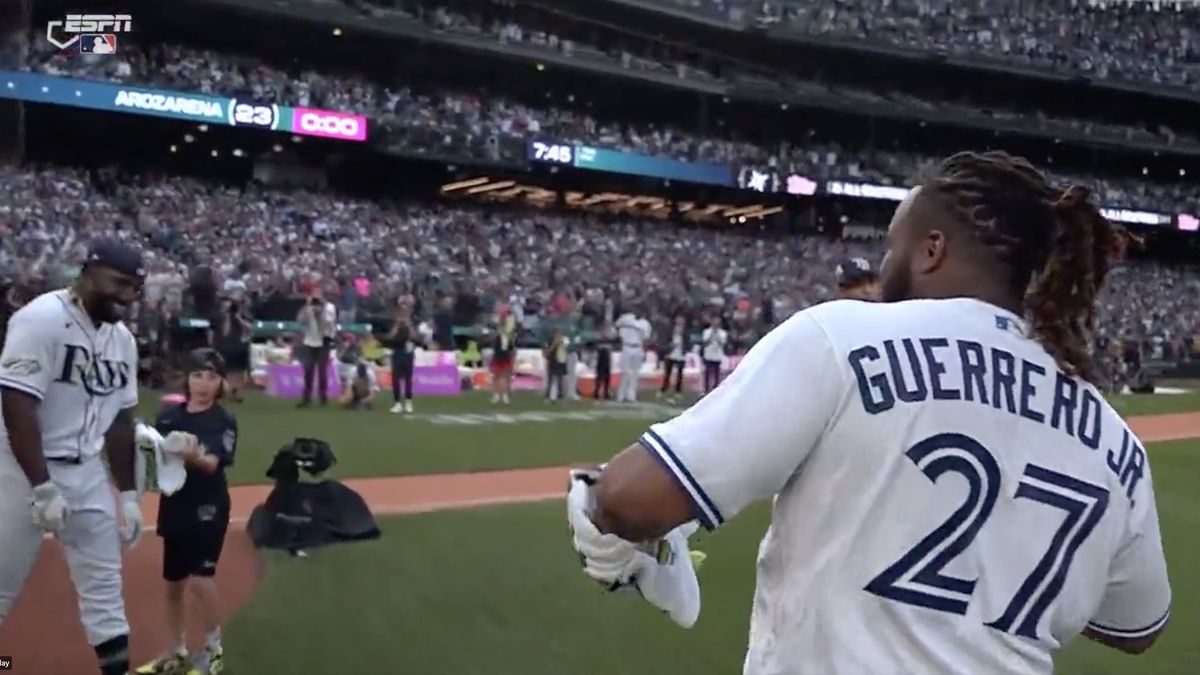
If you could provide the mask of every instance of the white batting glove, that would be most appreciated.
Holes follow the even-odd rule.
[[[572,529],[574,546],[581,558],[585,574],[612,590],[628,583],[636,570],[637,545],[614,535],[600,533],[591,520],[591,515],[594,505],[591,489],[600,475],[600,471],[579,469],[570,471],[571,479],[567,502],[568,521]]]
[[[686,629],[693,626],[700,612],[700,590],[688,547],[688,538],[698,527],[695,522],[685,524],[669,532],[661,541],[644,544],[634,544],[611,534],[601,534],[589,518],[593,505],[591,489],[600,475],[600,470],[572,470],[568,500],[568,520],[573,530],[573,544],[582,562],[585,574],[611,591],[634,589],[648,602],[670,615],[675,622]]]
[[[33,488],[33,501],[31,505],[32,516],[34,523],[47,532],[56,533],[60,531],[65,524],[68,514],[68,506],[58,487],[51,481],[47,481]]]
[[[139,450],[146,451],[152,451],[156,448],[161,447],[164,441],[163,436],[153,427],[143,422],[138,421],[135,426],[135,443]]]
[[[198,438],[194,435],[186,432],[176,431],[171,431],[165,438],[161,447],[163,453],[177,457],[182,456],[198,445]]]
[[[144,520],[140,506],[140,494],[135,490],[120,492],[120,501],[122,516],[122,523],[120,527],[120,535],[122,543],[129,548],[133,548],[137,543],[144,529]]]

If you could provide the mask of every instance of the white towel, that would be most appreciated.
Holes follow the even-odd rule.
[[[185,445],[187,435],[174,431],[165,438],[153,427],[139,421],[134,429],[138,449],[136,471],[138,496],[145,493],[147,480],[150,472],[147,466],[147,455],[154,454],[154,483],[161,494],[170,496],[182,488],[186,480],[186,469],[183,461],[179,454]]]

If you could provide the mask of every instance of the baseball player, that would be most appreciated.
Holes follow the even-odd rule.
[[[871,269],[870,263],[864,258],[854,258],[841,262],[835,270],[840,298],[868,301],[878,301],[880,292],[877,273]]]
[[[140,254],[117,243],[104,241],[93,246],[74,287],[39,295],[12,315],[0,360],[0,404],[3,414],[0,445],[0,622],[7,615],[34,563],[45,531],[53,534],[61,541],[79,600],[79,614],[103,675],[124,675],[129,668],[127,623],[122,595],[121,545],[134,546],[144,527],[135,480],[134,410],[138,402],[136,342],[120,319],[125,307],[137,300],[144,273]],[[99,455],[105,448],[113,480],[119,490],[120,520],[104,462]]]
[[[676,583],[654,586],[653,603],[673,614],[695,602],[696,583],[678,571],[680,555],[647,555],[646,543],[684,549],[679,529],[693,519],[715,529],[754,501],[775,498],[772,523],[761,545],[744,674],[981,673],[1051,675],[1054,652],[1080,634],[1122,652],[1139,654],[1152,646],[1167,622],[1171,598],[1149,465],[1143,445],[1093,385],[1089,343],[1096,301],[1124,232],[1101,216],[1084,187],[1056,190],[1025,160],[991,152],[956,154],[899,206],[891,223],[881,277],[882,302],[833,301],[799,312],[761,340],[720,387],[676,418],[656,425],[595,476],[573,474],[568,514],[587,574],[610,588],[630,587],[664,570]]]
[[[617,402],[636,403],[639,385],[640,370],[645,358],[645,343],[651,335],[651,328],[649,322],[639,316],[636,312],[631,310],[621,315],[615,324],[621,347],[618,359],[620,376],[618,384]]]

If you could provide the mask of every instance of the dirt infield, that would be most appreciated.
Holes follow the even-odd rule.
[[[22,675],[80,675],[97,672],[94,655],[88,645],[75,608],[75,597],[59,544],[47,539],[35,569],[12,613],[0,631],[0,655],[13,657],[12,672]],[[465,474],[352,480],[345,483],[362,494],[377,514],[388,515],[555,499],[564,496],[566,484],[565,468]],[[135,664],[154,657],[172,643],[164,625],[165,587],[160,575],[161,543],[151,532],[126,557],[124,573],[127,611],[132,628],[132,647]],[[249,596],[261,575],[262,564],[242,527],[254,506],[264,501],[269,489],[264,486],[235,487],[232,500],[235,518],[218,571],[217,578],[230,615]],[[1200,412],[1130,418],[1131,425],[1145,443],[1200,438]],[[151,494],[145,504],[146,521],[153,524],[158,504]],[[188,629],[198,637],[200,627],[192,621]]]

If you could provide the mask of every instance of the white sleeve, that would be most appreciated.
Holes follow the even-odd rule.
[[[711,530],[750,504],[777,494],[807,459],[839,407],[849,385],[826,332],[808,312],[799,313],[767,334],[744,358],[737,369],[713,391],[676,418],[652,426],[639,441],[662,462],[691,497],[699,520]]]
[[[7,335],[0,357],[0,385],[26,393],[39,399],[43,398],[54,376],[56,354],[59,341],[55,328],[62,328],[61,323],[43,319],[39,311],[42,305],[21,308],[10,317]]]
[[[1100,607],[1087,625],[1092,631],[1112,638],[1132,640],[1148,636],[1161,629],[1167,622],[1169,616],[1171,593],[1152,484],[1147,464],[1140,494],[1136,494],[1129,539],[1118,551],[1110,565],[1108,582]]]
[[[137,407],[139,400],[138,381],[137,377],[138,369],[137,347],[136,341],[131,332],[125,328],[123,338],[125,342],[125,361],[129,370],[126,376],[126,382],[120,394],[120,409],[123,410]]]

